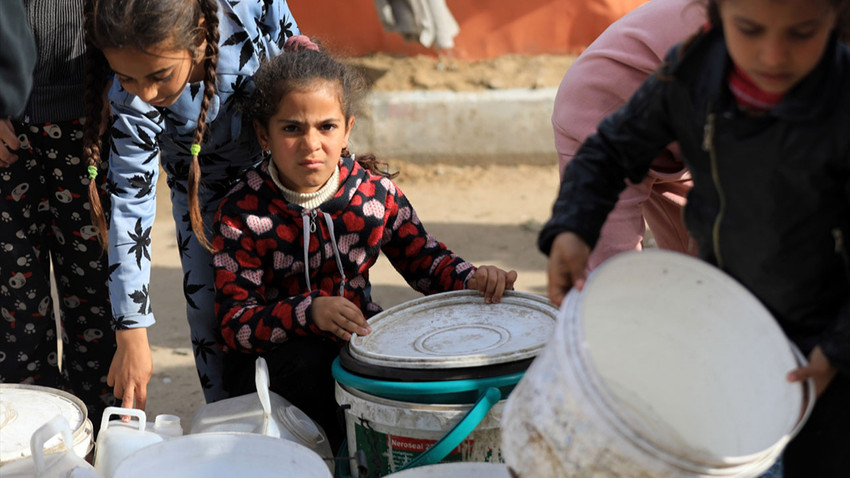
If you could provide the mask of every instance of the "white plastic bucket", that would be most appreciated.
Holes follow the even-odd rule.
[[[500,441],[500,421],[505,399],[550,336],[555,324],[557,311],[549,301],[537,295],[507,291],[498,304],[487,304],[477,291],[454,291],[415,299],[386,310],[370,319],[371,333],[362,337],[354,337],[333,365],[337,402],[344,410],[348,449],[353,453],[361,450],[365,453],[369,477],[378,477],[405,469],[445,462],[501,462]]]
[[[114,478],[192,478],[229,477],[274,478],[284,476],[294,478],[333,478],[324,460],[316,453],[304,446],[288,440],[253,434],[220,432],[186,435],[152,445],[139,450],[121,462],[113,474]]]
[[[0,475],[4,478],[102,478],[92,466],[82,458],[76,455],[72,448],[65,446],[73,442],[70,426],[63,416],[57,415],[35,431],[32,435],[30,446],[32,456],[27,458],[13,461],[0,465]],[[46,443],[57,436],[62,442],[61,450],[57,450],[45,456],[44,448]]]
[[[79,458],[85,458],[92,449],[93,427],[87,416],[87,409],[81,400],[67,392],[47,387],[23,384],[0,384],[0,464],[31,456],[30,441],[34,432],[58,415],[63,417],[68,423],[71,430],[72,441],[70,445]],[[59,436],[54,436],[45,443],[44,454],[50,454],[61,450],[64,446]]]
[[[367,457],[367,466],[370,477],[379,477],[397,471],[421,455],[441,439],[468,414],[474,404],[422,404],[386,399],[336,384],[336,400],[345,410],[345,425],[349,450],[363,450]],[[473,429],[462,440],[459,445],[448,452],[443,461],[501,462],[500,445],[501,428],[500,423],[505,400],[498,400],[480,421],[472,424]]]
[[[431,465],[413,468],[388,475],[387,478],[512,478],[505,464],[468,462],[466,463],[448,463]]]
[[[790,384],[784,379],[787,372],[805,362],[761,303],[733,279],[708,264],[683,254],[655,250],[624,253],[612,258],[591,274],[582,292],[571,291],[562,306],[555,333],[508,399],[504,414],[502,439],[504,460],[519,477],[547,478],[596,476],[687,477],[757,477],[770,467],[809,415],[806,397],[811,395],[811,384]]]

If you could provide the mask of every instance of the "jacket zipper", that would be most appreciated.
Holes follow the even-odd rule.
[[[850,279],[850,255],[849,255],[844,241],[843,232],[841,228],[837,227],[832,229],[832,234],[834,239],[835,245],[835,253],[840,255],[844,263],[845,268],[845,272]]]
[[[309,226],[311,234],[315,233],[317,229],[317,212],[314,208],[310,212],[310,224]]]
[[[712,228],[712,239],[714,252],[718,267],[722,269],[724,267],[723,260],[720,248],[720,228],[725,212],[726,202],[719,176],[719,170],[714,139],[716,113],[709,113],[704,126],[703,150],[709,153],[712,177],[719,200],[719,209]],[[712,106],[709,103],[709,112]]]

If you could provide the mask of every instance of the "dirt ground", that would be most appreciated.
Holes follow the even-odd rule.
[[[558,179],[555,154],[550,166],[519,164],[515,166],[473,165],[460,167],[446,164],[422,165],[389,161],[391,168],[401,173],[396,182],[410,200],[428,230],[462,257],[477,265],[490,264],[518,271],[517,290],[545,295],[545,257],[536,250],[535,242],[540,226],[547,219],[557,191]],[[155,371],[148,390],[147,412],[150,420],[159,413],[178,414],[187,430],[195,412],[204,402],[194,363],[181,287],[182,278],[166,184],[159,183],[157,220],[152,233],[153,272],[151,291],[152,306],[158,323],[149,329]],[[449,59],[438,60],[425,57],[410,59],[377,55],[356,60],[371,77],[375,90],[446,89],[461,91],[501,87],[520,87],[535,88],[557,86],[570,61],[571,57],[510,57],[487,62],[464,63]],[[419,297],[385,260],[381,259],[372,270],[373,297],[385,308]]]
[[[437,58],[424,56],[404,57],[394,57],[383,53],[348,59],[349,63],[359,68],[364,74],[372,89],[376,91],[427,90],[471,91],[493,89],[525,88],[532,89],[555,87],[559,85],[564,73],[576,57],[567,55],[505,55],[491,60],[481,61],[461,61],[448,57]]]

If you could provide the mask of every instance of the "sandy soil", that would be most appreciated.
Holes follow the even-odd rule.
[[[557,190],[557,169],[554,158],[552,166],[483,166],[419,165],[390,162],[391,169],[402,172],[395,182],[410,199],[428,230],[464,258],[476,264],[491,264],[518,271],[517,291],[545,294],[545,258],[535,247],[536,234],[548,215]],[[158,197],[158,216],[152,233],[153,255],[152,306],[158,322],[149,331],[155,368],[148,392],[147,412],[150,418],[161,412],[179,415],[186,429],[191,422],[191,417],[204,402],[194,365],[185,313],[185,303],[181,289],[182,277],[166,185],[161,181]],[[381,259],[372,270],[373,296],[385,308],[420,296],[408,287],[387,261]]]
[[[470,62],[457,60],[450,57],[437,58],[424,56],[396,57],[384,54],[374,54],[348,60],[349,63],[359,68],[365,75],[373,90],[379,91],[419,90],[423,89],[430,90],[469,91],[492,89],[526,88],[531,89],[557,87],[560,83],[564,73],[576,57],[565,55],[505,55],[491,60]]]

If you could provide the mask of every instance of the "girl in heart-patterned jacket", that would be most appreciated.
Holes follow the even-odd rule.
[[[253,363],[257,356],[265,357],[270,367],[271,388],[323,425],[333,446],[343,438],[336,418],[330,364],[352,333],[369,334],[367,319],[382,310],[370,297],[369,269],[382,251],[413,288],[425,294],[462,289],[478,289],[488,302],[498,302],[505,289],[512,289],[517,274],[491,266],[476,267],[460,258],[425,231],[410,203],[386,173],[379,172],[373,156],[355,159],[345,149],[354,119],[353,108],[364,91],[362,80],[341,63],[319,51],[301,50],[274,58],[262,66],[255,76],[256,89],[245,109],[253,119],[259,142],[270,158],[248,172],[221,203],[214,226],[213,239],[217,310],[225,351],[225,385],[232,395],[251,392]]]

